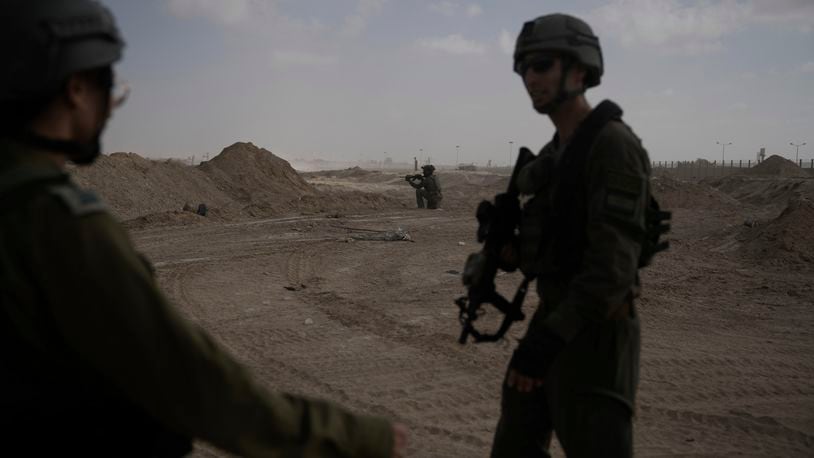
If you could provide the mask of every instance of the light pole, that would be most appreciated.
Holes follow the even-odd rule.
[[[423,150],[423,148],[420,148],[419,151],[420,151],[419,158],[422,162],[424,161]]]
[[[456,145],[456,165],[455,163],[456,169],[460,163],[459,160],[459,151],[460,145]]]
[[[792,142],[788,143],[792,146],[794,146],[796,149],[796,158],[795,163],[798,163],[799,165],[799,147],[802,146],[806,145],[806,142],[803,142],[799,144],[796,144]]]
[[[509,164],[508,164],[511,169],[511,158],[513,141],[508,141],[509,145]]]
[[[731,145],[733,144],[732,142],[728,142],[724,143],[722,142],[716,141],[716,144],[718,144],[722,146],[722,161],[721,165],[722,167],[724,166],[725,156],[725,148],[727,145]]]

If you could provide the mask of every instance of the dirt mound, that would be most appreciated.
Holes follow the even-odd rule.
[[[320,191],[308,183],[284,160],[250,143],[236,143],[226,148],[215,158],[196,167],[174,160],[155,161],[130,153],[117,153],[100,157],[92,166],[70,168],[75,180],[80,186],[97,191],[116,217],[125,221],[128,227],[137,228],[152,226],[185,225],[215,220],[230,220],[255,216],[267,217],[290,213],[330,212],[335,213],[360,212],[390,208],[403,208],[405,203],[395,198],[357,190],[345,191]],[[369,172],[358,169],[349,172],[360,180],[397,181],[398,176]],[[211,212],[203,220],[192,213],[180,211],[186,206],[196,207],[204,202]]]
[[[93,165],[85,167],[72,167],[71,172],[75,180],[80,186],[91,189],[98,193],[116,217],[126,220],[149,214],[183,209],[184,202],[200,203],[204,202],[210,207],[220,208],[227,213],[236,213],[240,210],[231,197],[214,186],[210,178],[200,171],[174,160],[160,161],[149,160],[133,153],[115,153],[100,156]]]
[[[269,151],[249,143],[239,142],[223,149],[221,153],[211,160],[198,166],[198,169],[207,175],[221,191],[248,207],[264,208],[267,213],[277,213],[291,208],[302,195],[316,193],[315,189],[311,186],[292,168],[288,162],[276,156]]]
[[[319,172],[319,176],[320,175],[338,178],[355,178],[367,176],[378,172],[369,171],[358,166],[354,166],[346,169],[340,170],[331,170],[327,171]]]
[[[651,177],[651,188],[654,195],[658,200],[661,206],[666,209],[687,208],[709,210],[729,211],[740,204],[737,200],[715,188],[703,183],[696,183],[680,180],[664,175],[659,175]]]
[[[761,226],[751,229],[745,236],[743,247],[744,253],[755,261],[763,264],[782,265],[803,263],[814,264],[814,233],[811,229],[814,225],[814,201],[800,196],[790,199],[788,205],[778,217]]]
[[[509,177],[505,175],[500,175],[487,172],[479,172],[457,171],[458,172],[442,173],[440,177],[443,188],[444,201],[441,206],[448,206],[452,205],[474,209],[481,200],[492,200],[496,194],[506,191],[508,185]]]
[[[811,175],[793,162],[778,155],[773,155],[751,168],[747,169],[744,173],[748,175],[766,175],[770,176],[791,178],[802,177],[808,177]]]
[[[372,170],[367,170],[357,166],[341,170],[332,170],[312,172],[300,173],[304,178],[316,182],[337,181],[341,181],[363,183],[394,183],[404,179],[404,175],[391,172],[383,172]]]
[[[379,193],[350,190],[343,190],[331,189],[330,191],[322,192],[317,195],[305,195],[300,202],[300,208],[307,209],[313,212],[345,214],[363,212],[373,210],[385,210],[409,208],[409,202],[399,196],[395,196]]]
[[[791,198],[798,196],[814,199],[814,180],[802,178],[787,178],[774,176],[744,175],[734,175],[705,181],[703,182],[731,196],[741,202],[752,205],[774,207],[776,212],[785,207]]]

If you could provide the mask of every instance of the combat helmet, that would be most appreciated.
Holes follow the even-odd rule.
[[[603,71],[603,61],[601,49],[598,38],[587,23],[580,19],[569,15],[557,13],[541,16],[525,23],[517,39],[514,55],[514,71],[520,73],[520,64],[523,58],[527,53],[539,51],[552,51],[569,55],[586,68],[585,87],[589,88],[599,85]]]
[[[121,58],[124,43],[111,13],[96,0],[5,0],[4,13],[0,19],[0,51],[5,63],[0,70],[0,134],[6,135],[29,145],[66,153],[73,162],[80,164],[90,163],[99,155],[101,128],[92,142],[84,143],[46,138],[27,130],[25,126],[60,93],[71,75],[89,70],[100,69],[99,82],[109,90],[113,85],[112,64]]]
[[[108,66],[121,58],[124,43],[112,16],[106,8],[94,0],[8,0],[4,6],[5,12],[0,20],[0,38],[5,64],[0,71],[0,101],[4,106],[11,102],[35,100],[52,96],[59,92],[67,78],[75,73],[94,68]]]
[[[433,173],[435,170],[435,166],[431,164],[427,164],[422,166],[422,171],[427,172],[428,175]]]

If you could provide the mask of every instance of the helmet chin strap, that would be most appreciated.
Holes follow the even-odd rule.
[[[554,99],[547,103],[539,111],[543,114],[551,114],[556,112],[564,102],[584,93],[585,91],[584,87],[576,90],[565,90],[567,74],[573,66],[574,61],[571,59],[563,59],[563,65],[559,84],[558,91]]]

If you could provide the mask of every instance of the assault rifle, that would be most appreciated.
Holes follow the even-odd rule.
[[[423,180],[424,176],[421,174],[415,174],[411,175],[409,174],[405,176],[405,181],[420,180],[418,179]]]
[[[506,261],[500,253],[506,246],[516,246],[515,231],[521,215],[517,178],[522,167],[535,158],[531,150],[521,147],[506,192],[495,196],[494,202],[482,201],[477,208],[476,217],[479,223],[476,240],[484,245],[480,252],[471,254],[467,259],[462,278],[464,285],[468,287],[467,296],[462,296],[454,301],[459,308],[459,320],[462,326],[459,344],[465,344],[470,334],[474,339],[475,343],[499,341],[503,337],[513,322],[522,320],[526,318],[521,309],[530,279],[526,278],[521,284],[511,302],[497,292],[494,281],[499,269],[511,272],[516,270],[516,266]],[[497,332],[493,334],[479,332],[473,325],[478,318],[483,304],[491,304],[504,314],[504,318]]]

